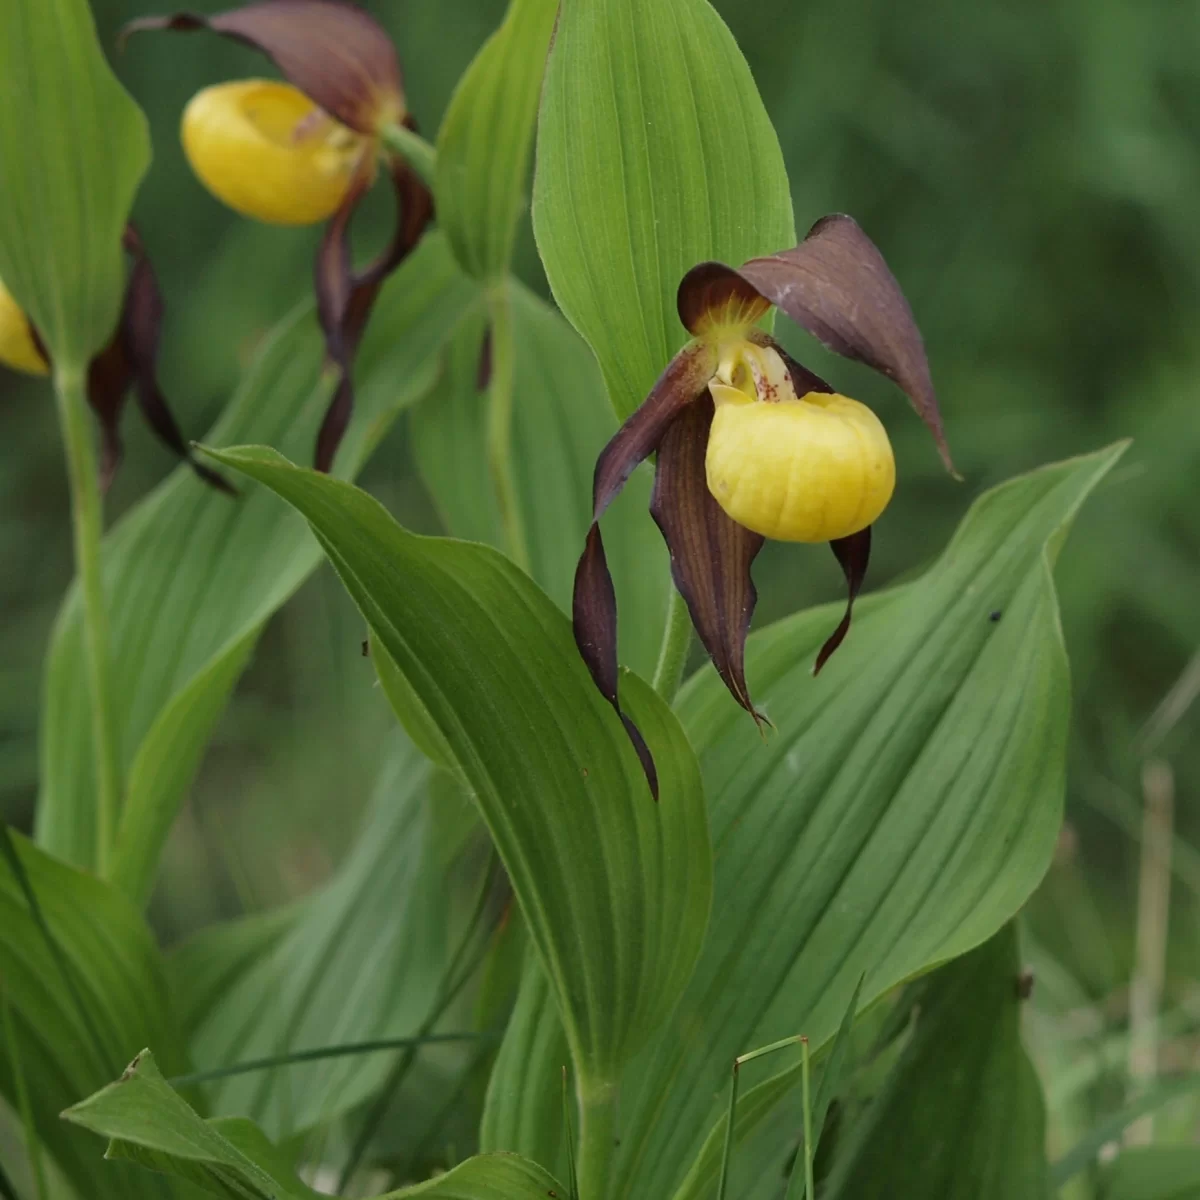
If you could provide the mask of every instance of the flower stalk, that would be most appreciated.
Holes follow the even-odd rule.
[[[579,1096],[581,1120],[578,1168],[579,1200],[607,1200],[609,1190],[615,1139],[615,1088],[607,1083],[587,1087],[581,1078]]]
[[[490,378],[488,386],[487,449],[488,464],[497,501],[505,547],[508,556],[526,573],[530,572],[531,562],[513,466],[512,434],[515,378],[515,347],[511,298],[507,281],[499,281],[490,288],[487,300],[490,325]]]
[[[435,147],[413,130],[400,124],[388,124],[380,130],[379,139],[385,147],[405,160],[430,190],[434,187],[437,160]]]
[[[55,391],[70,485],[75,561],[82,597],[88,680],[91,703],[93,753],[96,800],[96,866],[101,877],[106,877],[111,867],[122,785],[118,726],[112,694],[108,623],[102,572],[101,543],[103,525],[101,485],[89,425],[89,411],[83,374],[64,371],[55,374]]]

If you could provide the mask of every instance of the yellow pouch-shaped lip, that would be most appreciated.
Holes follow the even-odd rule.
[[[769,402],[748,400],[743,391],[716,382],[709,387],[717,404],[706,453],[706,472],[709,489],[724,511],[741,525],[767,537],[781,541],[822,542],[846,537],[872,524],[887,506],[895,485],[894,458],[886,432],[875,414],[861,403],[840,395],[814,392],[800,398]]]
[[[239,213],[272,224],[300,226],[324,221],[336,211],[349,191],[369,141],[334,121],[291,84],[261,80],[248,80],[211,86],[196,94],[185,109],[181,132],[185,152],[196,175],[214,195]]]

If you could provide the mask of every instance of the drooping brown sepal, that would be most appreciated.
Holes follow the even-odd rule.
[[[761,723],[763,719],[751,702],[744,672],[745,644],[757,597],[751,574],[752,563],[766,539],[735,522],[720,507],[707,487],[705,457],[715,407],[707,391],[670,426],[659,447],[651,510],[668,546],[674,583],[686,602],[694,626],[719,673],[735,700]]]
[[[854,603],[864,581],[869,562],[871,542],[871,526],[845,538],[832,540],[830,545],[844,573],[848,587],[847,606],[844,615],[833,633],[821,647],[814,665],[813,674],[817,674],[842,643],[850,628]]]
[[[400,159],[391,159],[389,166],[397,207],[396,221],[391,239],[379,256],[358,273],[353,270],[349,233],[352,216],[371,182],[369,163],[364,163],[357,178],[324,231],[316,258],[314,276],[318,315],[325,338],[327,353],[339,372],[337,386],[318,433],[314,464],[317,470],[329,472],[353,410],[353,362],[372,308],[385,279],[415,247],[433,214],[432,195],[414,171]]]
[[[262,52],[277,65],[284,76],[333,118],[361,134],[375,134],[381,123],[399,120],[404,114],[402,76],[396,50],[386,32],[370,14],[349,0],[266,0],[210,16],[186,12],[134,20],[122,28],[121,43],[132,33],[163,30],[188,32],[206,30],[234,39]]]
[[[238,492],[218,472],[196,461],[171,412],[157,380],[157,360],[164,305],[153,269],[134,225],[127,225],[122,237],[122,246],[132,260],[118,326],[111,340],[89,363],[85,396],[98,422],[100,433],[99,485],[105,492],[110,486],[123,457],[120,421],[129,392],[133,388],[144,418],[161,441],[187,462],[199,478],[219,490],[235,496]],[[39,334],[30,326],[35,343],[48,363],[51,358]]]
[[[892,379],[906,394],[931,433],[947,469],[954,472],[921,335],[904,294],[877,247],[850,216],[835,213],[818,221],[798,247],[751,260],[736,269],[717,263],[704,263],[686,275],[680,290],[680,310],[683,317],[686,290],[690,314],[701,295],[711,304],[743,295],[747,289],[777,307],[838,354],[864,363]]]
[[[701,343],[693,343],[679,352],[664,371],[645,401],[624,423],[598,457],[593,480],[593,520],[575,576],[573,599],[573,626],[577,647],[599,690],[618,712],[642,761],[653,793],[657,796],[657,784],[652,757],[639,731],[620,709],[618,693],[617,612],[615,591],[605,557],[599,520],[637,466],[658,449],[673,423],[702,395],[707,397],[706,385],[716,366],[714,349]]]

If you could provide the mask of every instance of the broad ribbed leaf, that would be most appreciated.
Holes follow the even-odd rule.
[[[301,522],[253,486],[236,501],[201,487],[184,467],[133,510],[105,540],[105,569],[110,611],[115,709],[122,714],[127,793],[117,852],[116,877],[131,894],[144,899],[152,882],[157,855],[223,705],[265,620],[287,599],[320,560]],[[360,409],[345,442],[339,466],[351,474],[361,466],[395,414],[429,388],[436,376],[438,349],[474,295],[473,286],[457,271],[443,239],[430,238],[385,288],[359,358]],[[72,591],[61,612],[48,658],[41,739],[42,791],[38,807],[37,840],[60,858],[91,866],[94,838],[88,690],[82,685],[82,627],[78,594]],[[321,372],[322,342],[308,305],[285,322],[266,343],[223,417],[208,437],[219,444],[255,437],[307,458],[331,385]]]
[[[533,131],[548,45],[558,6],[556,0],[512,0],[503,24],[486,42],[458,84],[438,132],[437,167],[434,190],[439,226],[446,234],[462,268],[477,279],[489,279],[505,275],[510,261],[517,225],[525,197]]]
[[[591,520],[591,478],[597,456],[617,428],[594,357],[562,315],[516,283],[511,289],[515,351],[513,443],[514,470],[533,578],[564,611],[570,612],[573,573]],[[478,372],[484,336],[483,316],[462,325],[450,349],[448,367],[442,382],[411,414],[415,458],[450,534],[504,548],[486,450],[486,397]],[[635,474],[602,523],[608,559],[614,577],[620,611],[620,660],[645,676],[653,670],[661,638],[669,581],[665,551],[648,513],[650,481],[648,469]]]
[[[193,971],[207,977],[223,959],[232,962],[230,976],[191,1037],[192,1058],[199,1071],[310,1048],[414,1034],[431,1007],[441,974],[446,942],[444,868],[432,846],[427,786],[431,770],[410,745],[402,744],[386,763],[355,850],[328,885],[299,905],[285,934],[239,972],[245,938],[240,923],[229,926],[226,939],[207,932],[199,945],[206,962],[185,945],[171,963],[178,992],[186,994]],[[377,1090],[392,1063],[387,1054],[327,1060],[239,1075],[208,1086],[210,1112],[251,1117],[274,1138],[288,1137],[347,1111]]]
[[[558,1167],[563,1148],[562,1071],[568,1064],[568,1051],[552,990],[536,954],[529,953],[526,959],[516,1003],[490,1076],[480,1132],[480,1148],[484,1151],[509,1151]]]
[[[635,1063],[623,1085],[617,1194],[633,1197],[672,1195],[720,1113],[728,1063],[736,1054],[802,1031],[817,1048],[831,1037],[862,974],[865,1006],[899,982],[984,941],[1012,916],[1042,876],[1052,853],[1061,817],[1069,685],[1050,566],[1072,516],[1125,447],[1119,446],[1016,479],[980,497],[942,558],[918,581],[856,605],[855,632],[816,680],[810,675],[813,657],[840,610],[834,605],[799,614],[750,637],[746,671],[754,696],[777,730],[764,741],[708,668],[687,685],[678,705],[689,735],[701,752],[715,845],[714,915],[701,961],[673,1019]],[[703,1178],[678,1196],[705,1196]],[[799,1079],[789,1070],[775,1094]]]
[[[409,535],[376,502],[353,487],[295,467],[268,449],[244,448],[212,456],[268,484],[306,515],[343,581],[450,747],[497,844],[555,992],[582,1082],[604,1085],[665,1018],[691,972],[708,917],[712,860],[695,756],[670,710],[635,676],[627,674],[622,684],[625,702],[655,750],[662,796],[656,805],[619,719],[596,691],[576,653],[567,620],[527,577],[500,554],[481,545]]]
[[[59,369],[80,373],[115,330],[125,282],[121,238],[135,193],[150,160],[149,134],[144,116],[117,81],[102,54],[87,0],[9,0],[4,9],[0,54],[0,190],[5,216],[0,225],[0,277],[39,330]]]
[[[706,0],[571,0],[563,4],[547,68],[539,122],[533,213],[538,246],[556,301],[596,352],[616,413],[624,418],[638,406],[687,335],[676,314],[676,289],[687,269],[709,258],[735,264],[795,244],[790,194],[778,141],[743,57],[727,28]]]
[[[915,1031],[887,1082],[840,1150],[827,1190],[828,1200],[1045,1200],[1050,1196],[1045,1148],[1045,1113],[1040,1083],[1020,1040],[1019,954],[1015,927],[1011,923],[982,946],[935,972],[919,991]]]
[[[12,1014],[19,1056],[39,1139],[66,1176],[90,1200],[134,1200],[141,1197],[161,1197],[162,1191],[133,1171],[114,1168],[97,1181],[97,1147],[93,1140],[60,1121],[58,1113],[112,1078],[140,1045],[153,1040],[172,1069],[183,1068],[183,1054],[169,1008],[167,986],[159,953],[138,911],[112,887],[49,857],[15,834],[11,836],[16,852],[61,957],[56,955],[31,911],[23,889],[10,864],[0,856],[0,983]],[[4,1039],[0,1036],[0,1093],[16,1108],[15,1077]]]

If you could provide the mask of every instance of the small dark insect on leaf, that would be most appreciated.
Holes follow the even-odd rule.
[[[1026,969],[1019,974],[1016,980],[1016,994],[1019,1000],[1028,1000],[1031,996],[1034,988],[1035,978],[1031,970]]]
[[[989,621],[996,624],[1001,618],[1002,614],[1002,610],[993,610],[989,615]]]
[[[364,639],[361,643],[361,652],[363,658],[370,658],[370,646],[369,639]]]

